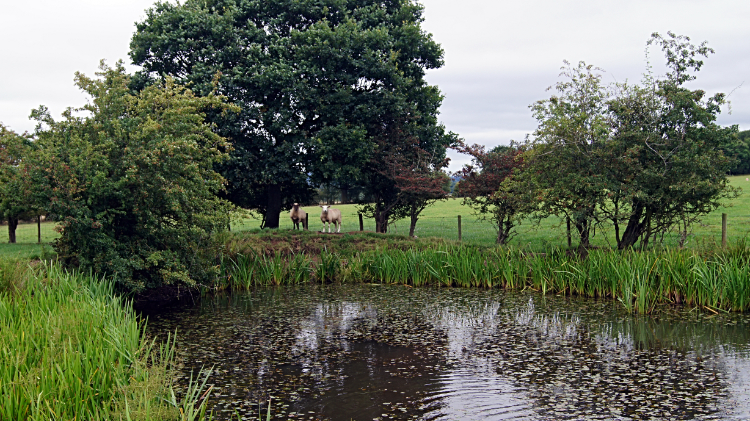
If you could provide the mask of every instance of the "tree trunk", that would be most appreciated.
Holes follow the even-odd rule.
[[[376,222],[376,232],[381,233],[387,233],[388,225],[388,217],[386,213],[381,211],[382,212],[378,212],[375,216]]]
[[[388,226],[388,212],[384,210],[382,206],[376,205],[375,211],[376,229],[376,233],[386,233]]]
[[[510,237],[510,232],[513,227],[512,221],[508,220],[501,220],[498,226],[498,233],[496,241],[497,245],[505,245]]]
[[[579,219],[575,221],[575,226],[579,233],[580,240],[579,247],[581,249],[585,249],[589,248],[590,244],[590,220],[586,219]]]
[[[503,245],[507,242],[508,238],[508,234],[505,230],[505,229],[501,227],[498,231],[496,242],[499,245]]]
[[[631,215],[628,220],[628,223],[618,242],[618,250],[624,250],[630,248],[637,242],[644,232],[646,227],[645,222],[641,222],[641,218],[643,217],[644,207],[641,203],[635,203]]]
[[[265,228],[272,228],[276,229],[279,228],[279,224],[282,200],[281,193],[281,186],[278,184],[272,184],[268,186],[268,204],[265,219]]]
[[[9,217],[8,220],[9,243],[14,244],[16,243],[16,231],[18,224],[18,219],[13,217]]]
[[[414,237],[415,229],[418,219],[418,215],[412,212],[412,214],[410,220],[410,227],[409,236],[413,238]]]

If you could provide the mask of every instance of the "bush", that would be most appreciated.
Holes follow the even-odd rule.
[[[201,99],[169,80],[162,84],[149,87],[136,94],[128,89],[129,78],[120,63],[113,69],[102,64],[98,79],[90,79],[80,74],[76,75],[76,84],[93,97],[89,104],[78,110],[90,113],[86,118],[75,117],[68,111],[63,121],[54,122],[42,108],[34,115],[50,127],[38,134],[41,151],[37,164],[50,204],[50,211],[59,216],[61,237],[54,244],[60,259],[67,264],[113,277],[119,285],[133,291],[179,282],[189,285],[212,281],[217,274],[211,235],[228,227],[230,206],[215,195],[223,188],[224,179],[212,168],[227,156],[227,143],[204,122],[204,110],[211,108],[227,111],[223,98],[210,95]]]

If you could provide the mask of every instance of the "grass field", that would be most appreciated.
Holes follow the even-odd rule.
[[[437,203],[425,210],[417,223],[416,234],[419,238],[430,237],[438,237],[454,240],[458,240],[457,217],[462,215],[462,238],[464,242],[481,245],[494,245],[496,233],[491,223],[479,220],[468,206],[462,206],[462,199],[449,199]],[[732,185],[743,188],[742,195],[730,203],[728,207],[720,208],[703,218],[702,222],[691,227],[692,232],[688,237],[686,245],[691,248],[720,245],[721,237],[721,213],[728,213],[728,241],[733,242],[745,237],[750,233],[750,183],[745,176],[729,177]],[[510,244],[534,250],[542,250],[552,247],[567,247],[565,223],[558,218],[552,217],[544,220],[538,225],[530,220],[525,221],[517,229],[517,236],[512,239]],[[342,212],[342,232],[359,231],[359,222],[355,205],[336,205]],[[591,242],[596,246],[605,247],[615,247],[614,231],[609,227],[607,231],[597,230]],[[320,207],[303,207],[309,215],[309,230],[321,230],[323,226],[319,219]],[[238,231],[258,228],[260,224],[259,218],[233,222],[232,229]],[[396,234],[409,235],[409,220],[401,220],[390,226],[390,232]],[[284,212],[280,225],[280,229],[292,229],[291,219]],[[678,236],[675,234],[664,237],[664,246],[676,246]],[[365,231],[375,231],[375,221],[371,219],[364,219],[364,227]],[[572,244],[576,244],[575,236]]]
[[[435,204],[423,212],[417,225],[416,234],[419,238],[438,237],[453,240],[458,240],[457,223],[458,214],[462,216],[462,240],[467,243],[490,246],[494,244],[496,235],[493,225],[474,216],[472,209],[461,204],[462,199],[450,199]],[[693,226],[686,245],[692,248],[711,247],[721,242],[721,213],[728,213],[728,236],[731,243],[746,237],[750,232],[750,183],[747,176],[729,177],[732,185],[743,188],[742,195],[730,203],[728,207],[720,208],[703,218],[702,223]],[[517,235],[509,244],[533,250],[544,250],[550,247],[563,247],[567,245],[565,224],[558,218],[545,219],[538,225],[528,220],[517,228]],[[37,243],[37,225],[33,223],[19,225],[17,232],[17,244],[8,244],[5,231],[0,236],[0,257],[28,258],[42,255],[42,246]],[[359,231],[359,223],[355,205],[336,205],[342,212],[342,232]],[[591,242],[596,246],[604,247],[615,246],[614,235],[611,229],[596,232]],[[50,242],[57,237],[53,222],[44,222],[42,226],[42,239],[46,252],[51,252]],[[319,218],[321,208],[313,206],[302,208],[310,214],[309,229],[318,231],[323,228]],[[243,231],[259,228],[260,219],[246,219],[232,223],[232,231]],[[407,235],[409,230],[409,220],[401,220],[390,226],[390,233]],[[292,229],[292,222],[285,211],[280,222],[280,229]],[[677,234],[664,238],[664,246],[677,246]],[[365,231],[375,231],[375,223],[373,219],[364,219]],[[3,232],[8,229],[2,225]]]
[[[41,225],[41,236],[42,244],[38,244],[37,223],[19,224],[16,231],[17,244],[8,244],[7,224],[0,226],[0,257],[7,258],[15,258],[28,259],[42,256],[44,246],[44,253],[52,253],[52,247],[48,244],[60,235],[54,230],[56,223],[52,222],[43,222]]]

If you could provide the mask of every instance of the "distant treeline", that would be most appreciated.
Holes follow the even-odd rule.
[[[730,144],[725,148],[724,153],[728,156],[736,158],[738,160],[735,166],[730,170],[730,174],[735,175],[739,175],[750,174],[750,130],[746,130],[738,133],[736,141]]]

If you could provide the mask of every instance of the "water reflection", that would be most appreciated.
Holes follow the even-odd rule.
[[[148,312],[150,333],[163,334],[177,329],[184,376],[201,366],[215,366],[211,401],[216,420],[258,416],[271,396],[272,413],[279,419],[371,420],[375,419],[474,420],[521,419],[748,419],[749,411],[750,334],[747,315],[714,315],[674,310],[651,317],[633,317],[623,313],[614,302],[485,290],[432,289],[360,285],[279,289],[217,296],[184,306]]]

